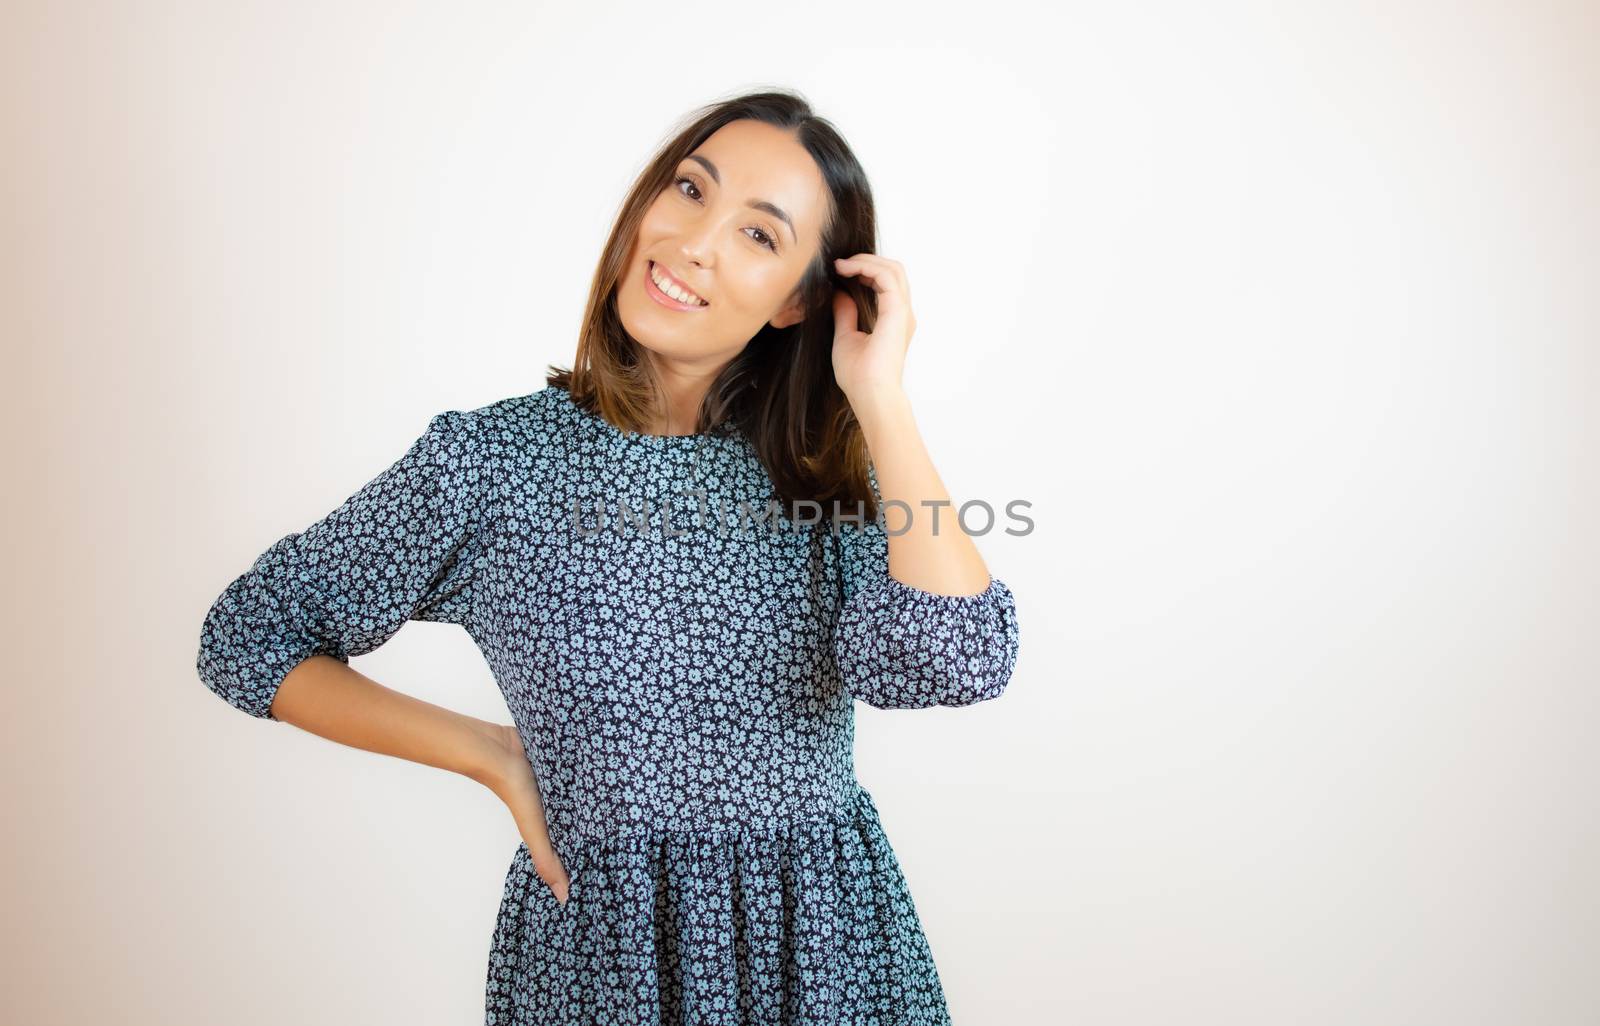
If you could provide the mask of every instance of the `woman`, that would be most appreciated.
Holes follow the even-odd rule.
[[[948,1023],[945,998],[916,910],[871,798],[853,774],[853,697],[887,709],[967,704],[1000,695],[1012,674],[1019,638],[1014,600],[958,526],[939,481],[900,385],[913,320],[902,266],[876,254],[873,203],[862,169],[832,127],[792,94],[767,91],[703,108],[644,171],[619,216],[597,274],[572,371],[553,370],[543,389],[473,410],[438,413],[408,452],[324,519],[277,542],[218,598],[203,626],[198,668],[204,683],[235,707],[362,748],[461,772],[491,788],[509,807],[523,837],[507,876],[487,976],[486,1023]],[[504,694],[515,725],[487,724],[382,688],[347,665],[414,619],[460,623],[480,645]]]

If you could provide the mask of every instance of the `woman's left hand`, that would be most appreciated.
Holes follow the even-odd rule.
[[[901,389],[905,356],[916,325],[910,302],[909,286],[904,268],[899,262],[870,252],[836,260],[836,270],[842,275],[856,275],[867,281],[876,293],[877,317],[870,335],[857,328],[857,305],[847,292],[835,288],[833,299],[835,338],[832,354],[832,364],[837,384],[852,402],[881,390]]]

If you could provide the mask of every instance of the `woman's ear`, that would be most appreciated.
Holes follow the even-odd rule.
[[[803,320],[804,310],[804,304],[800,296],[796,296],[779,311],[770,321],[771,326],[779,329],[789,327]]]

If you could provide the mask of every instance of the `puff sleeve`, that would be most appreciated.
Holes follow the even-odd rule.
[[[214,601],[201,625],[197,670],[204,685],[235,708],[271,720],[271,702],[288,672],[311,655],[326,654],[344,662],[384,645],[409,619],[466,624],[471,607],[474,574],[485,561],[483,519],[487,481],[477,423],[472,412],[449,411],[436,415],[406,453],[321,520],[274,543]]]
[[[929,592],[904,583],[888,574],[888,535],[881,520],[841,525],[838,534],[842,606],[833,636],[834,654],[843,685],[851,695],[876,707],[908,709],[939,705],[960,707],[1000,696],[1008,683],[1017,658],[1020,637],[1014,597],[1005,583],[991,574],[988,588],[976,595],[954,596]],[[869,474],[875,495],[879,495],[875,474]],[[951,529],[942,518],[939,530]]]

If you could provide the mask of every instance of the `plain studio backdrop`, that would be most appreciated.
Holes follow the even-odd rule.
[[[935,463],[956,500],[1031,501],[1032,533],[984,535],[979,550],[1018,596],[1022,654],[1005,696],[972,708],[885,712],[858,704],[858,765],[904,866],[958,1024],[1591,1024],[1600,1019],[1597,809],[1596,394],[1600,19],[1593,4],[749,4],[9,3],[0,29],[8,526],[4,1004],[7,1023],[479,1024],[490,933],[517,834],[508,812],[476,783],[243,716],[203,688],[193,664],[207,606],[272,541],[315,520],[400,455],[434,414],[538,390],[547,362],[567,363],[606,229],[643,159],[690,108],[754,86],[794,86],[839,126],[872,175],[886,254],[907,266],[917,320],[906,383]],[[460,629],[417,622],[356,666],[384,684],[489,720],[509,719],[484,660]]]

